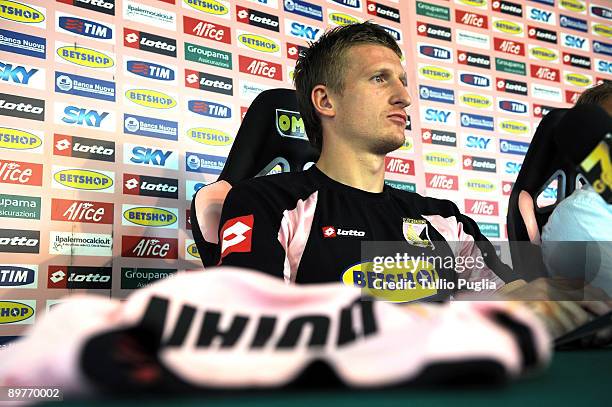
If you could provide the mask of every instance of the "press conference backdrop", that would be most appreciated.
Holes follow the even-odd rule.
[[[606,0],[539,0],[535,1],[445,0],[412,1],[316,0],[102,0],[0,1],[0,344],[18,335],[64,296],[86,291],[120,298],[158,278],[200,266],[189,223],[189,203],[196,189],[217,179],[244,114],[255,95],[268,88],[290,87],[298,51],[329,27],[367,20],[378,22],[397,40],[403,50],[412,100],[405,145],[386,159],[386,182],[398,188],[450,199],[477,220],[484,234],[493,240],[505,239],[506,202],[532,135],[541,117],[551,108],[571,106],[583,90],[612,76],[612,4]],[[298,112],[285,112],[277,117],[280,134],[305,134]],[[555,199],[553,186],[544,193],[543,199]]]

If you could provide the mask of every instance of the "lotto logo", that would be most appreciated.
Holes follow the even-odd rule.
[[[233,252],[240,252],[247,253],[251,251],[252,243],[252,234],[254,226],[254,216],[252,215],[243,216],[230,219],[226,222],[221,230],[221,236],[222,240],[221,245],[221,256],[222,258]]]
[[[337,236],[336,231],[336,229],[332,226],[324,226],[326,227],[322,227],[322,231],[324,239],[325,238],[332,238]]]

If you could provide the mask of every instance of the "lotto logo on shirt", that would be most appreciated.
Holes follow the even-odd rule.
[[[402,158],[397,157],[393,157],[385,156],[385,172],[403,175],[415,175],[414,161]]]
[[[245,56],[239,54],[239,68],[240,72],[271,79],[282,81],[282,66],[279,64]]]
[[[193,18],[184,15],[183,19],[184,33],[222,43],[231,44],[231,31],[230,27]]]
[[[226,221],[221,230],[220,235],[222,240],[221,243],[221,258],[222,258],[233,252],[239,253],[237,252],[246,253],[251,252],[252,242],[252,234],[254,227],[254,215],[250,215],[237,217]]]
[[[176,40],[169,38],[152,34],[146,32],[134,30],[128,28],[124,28],[124,46],[145,51],[168,56],[176,57]]]
[[[1,183],[36,186],[42,186],[42,175],[43,165],[41,164],[7,160],[0,160],[0,183]]]
[[[499,212],[498,207],[498,202],[493,201],[481,200],[477,200],[465,199],[465,209],[467,214],[477,215],[494,216],[498,216]]]
[[[178,259],[178,239],[170,238],[136,236],[126,236],[122,236],[122,257],[146,258],[165,259]]]

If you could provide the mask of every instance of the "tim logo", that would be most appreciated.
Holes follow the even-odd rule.
[[[252,243],[252,234],[254,226],[254,215],[250,215],[233,218],[227,221],[222,228],[220,234],[222,239],[221,246],[221,256],[222,258],[233,252],[240,253],[247,253],[251,251]]]
[[[188,109],[193,113],[209,117],[218,118],[231,118],[232,114],[230,107],[217,103],[207,101],[193,100],[188,100]]]
[[[59,17],[59,26],[63,29],[70,32],[95,39],[112,39],[113,35],[113,31],[111,27],[98,23],[92,21],[79,18],[62,16],[63,17]]]
[[[127,70],[132,73],[136,75],[151,79],[163,81],[173,81],[175,78],[175,72],[173,69],[154,63],[136,60],[128,60],[127,63]]]

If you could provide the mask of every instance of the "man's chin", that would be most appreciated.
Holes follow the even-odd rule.
[[[386,139],[379,139],[377,144],[373,146],[373,152],[376,154],[385,155],[399,149],[403,146],[405,142],[405,138],[400,139],[395,137],[393,138],[390,137]]]

